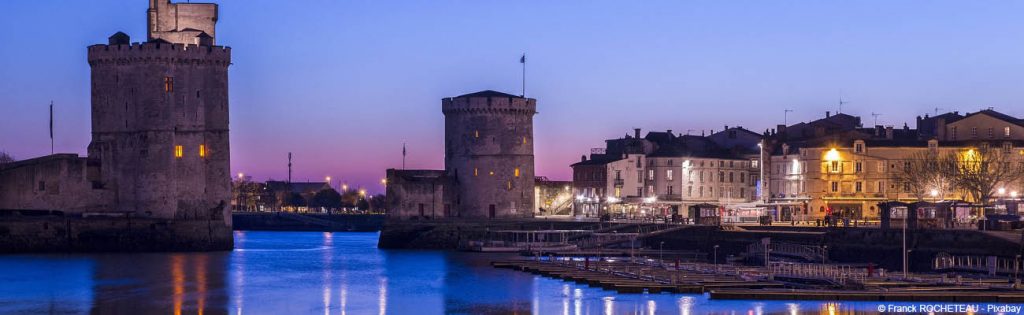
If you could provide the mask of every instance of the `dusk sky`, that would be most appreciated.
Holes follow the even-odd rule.
[[[759,132],[782,122],[784,109],[793,109],[789,123],[821,118],[826,110],[835,112],[840,95],[849,102],[843,112],[861,116],[865,125],[872,122],[871,112],[880,113],[879,124],[900,126],[934,110],[967,112],[989,107],[1014,116],[1024,116],[1024,18],[1024,1],[383,1],[221,0],[217,44],[231,46],[234,64],[230,69],[231,147],[232,173],[243,172],[258,180],[286,178],[286,153],[294,152],[294,180],[321,180],[326,176],[378,192],[386,168],[401,167],[403,141],[408,148],[407,168],[443,169],[443,116],[440,110],[441,98],[488,89],[518,94],[521,88],[520,53],[528,54],[526,94],[539,104],[535,124],[537,175],[570,180],[570,164],[608,138],[623,136],[635,127],[684,133],[740,125]],[[86,46],[105,42],[109,35],[123,30],[135,41],[145,41],[147,0],[104,0],[74,1],[6,0],[0,29],[0,149],[22,159],[48,154],[47,104],[56,102],[56,151],[85,154],[90,138],[90,90]]]

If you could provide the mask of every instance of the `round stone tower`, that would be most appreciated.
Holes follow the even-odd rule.
[[[144,43],[130,43],[128,36],[120,32],[110,37],[109,44],[88,46],[88,61],[91,67],[92,117],[92,139],[88,150],[91,163],[99,163],[100,173],[93,185],[95,189],[108,189],[113,193],[112,210],[130,212],[142,217],[191,220],[199,219],[222,220],[230,226],[230,184],[228,124],[228,68],[231,63],[230,48],[212,45],[213,39],[204,32],[190,29],[196,36],[176,42],[156,38]]]
[[[474,218],[492,218],[531,217],[534,203],[533,117],[536,113],[536,100],[490,90],[442,99],[442,110],[445,117],[445,169],[455,182],[453,201],[457,212],[455,216]]]

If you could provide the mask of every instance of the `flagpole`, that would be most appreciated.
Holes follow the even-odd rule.
[[[526,73],[526,57],[525,53],[524,53],[521,59],[522,67],[522,97],[526,98],[525,97],[526,95],[525,93]]]
[[[54,141],[53,122],[54,124],[53,117],[53,102],[51,99],[51,103],[49,109],[49,115],[50,121],[49,126],[49,130],[51,142],[51,155],[55,154],[54,153]]]
[[[402,158],[402,170],[405,170],[406,168],[406,145],[407,144],[403,143]]]

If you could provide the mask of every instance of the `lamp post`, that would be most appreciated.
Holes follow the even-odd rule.
[[[717,244],[713,246],[713,261],[716,268],[717,271],[717,249],[720,247]]]
[[[659,244],[659,266],[662,265],[663,265],[663,246],[665,242],[663,241],[662,240]]]
[[[904,219],[902,241],[903,266],[903,276],[905,280],[907,278],[908,270],[908,255],[906,237],[908,221],[909,221],[909,213],[904,213]],[[908,207],[907,211],[909,212],[910,210]]]

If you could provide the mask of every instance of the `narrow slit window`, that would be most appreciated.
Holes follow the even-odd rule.
[[[476,130],[474,132],[474,138],[479,138],[479,132],[480,131]]]
[[[478,168],[474,168],[473,174],[474,176],[478,176]]]
[[[174,154],[175,158],[182,158],[183,156],[183,146],[181,145],[176,145],[174,149]]]
[[[200,145],[199,148],[199,156],[202,157],[206,157],[207,155],[207,153],[205,145]]]
[[[519,177],[520,175],[520,170],[519,168],[515,168],[514,171],[514,175],[515,177]]]
[[[164,81],[164,88],[166,93],[174,92],[173,91],[174,83],[173,81],[173,77],[167,76]]]

